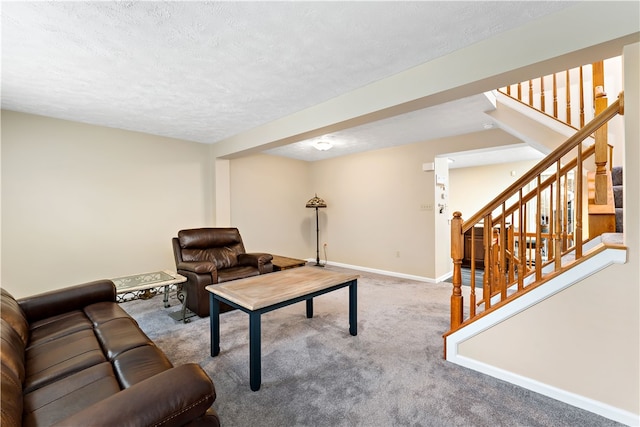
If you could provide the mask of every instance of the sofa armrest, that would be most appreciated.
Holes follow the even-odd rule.
[[[105,301],[116,302],[116,288],[114,284],[111,280],[104,279],[55,290],[16,300],[24,312],[29,322],[31,322],[75,310],[79,310],[91,304]]]
[[[273,271],[264,271],[265,267],[272,262],[273,256],[267,253],[244,253],[238,255],[238,265],[247,265],[255,267],[259,269],[261,273]]]
[[[196,420],[216,426],[220,424],[217,417],[205,416],[216,397],[214,385],[212,381],[199,365],[192,363],[169,369],[138,383],[88,407],[57,423],[55,426],[180,426]]]
[[[199,274],[215,273],[217,270],[215,263],[207,261],[191,261],[189,262],[185,261],[177,263],[176,270],[184,270]]]

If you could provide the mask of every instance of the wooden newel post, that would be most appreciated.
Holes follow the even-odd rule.
[[[453,279],[452,277],[453,290],[451,298],[451,330],[455,329],[463,322],[463,299],[461,289],[462,281],[461,266],[464,253],[464,243],[462,229],[463,221],[461,212],[455,211],[451,223],[451,255],[453,262]]]
[[[608,138],[607,131],[608,127],[606,123],[594,133],[595,145],[595,163],[596,167],[595,184],[595,205],[604,205],[608,203],[608,174],[607,170],[608,154]],[[607,95],[604,88],[604,71],[603,62],[602,61],[592,64],[593,71],[594,99],[594,112],[596,116],[606,109],[608,105]]]

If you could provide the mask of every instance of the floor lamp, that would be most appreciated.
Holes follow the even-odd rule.
[[[324,267],[320,263],[319,250],[319,232],[318,209],[321,208],[326,208],[327,206],[325,201],[317,196],[317,193],[313,198],[308,201],[306,205],[307,208],[315,208],[316,216],[316,231],[317,255],[316,262],[315,266]]]

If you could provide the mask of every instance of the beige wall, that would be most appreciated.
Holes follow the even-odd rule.
[[[496,197],[507,187],[518,179],[535,165],[538,161],[523,161],[519,162],[498,164],[466,168],[449,169],[450,187],[450,212],[461,211],[463,219],[468,219]],[[510,175],[513,170],[516,176]]]
[[[433,200],[433,178],[422,171],[422,165],[428,157],[423,144],[415,144],[407,146],[380,150],[316,162],[311,165],[313,187],[327,202],[328,206],[324,211],[321,243],[327,243],[328,260],[358,266],[419,276],[433,276],[433,251],[429,250],[428,243],[433,240],[433,212],[422,211],[419,206]]]
[[[305,204],[313,195],[309,174],[309,163],[302,161],[267,155],[256,155],[230,161],[231,213],[231,225],[239,228],[247,251],[259,251],[305,259],[315,257],[315,217],[312,210],[305,208]]]
[[[212,225],[211,180],[208,156],[209,147],[201,144],[2,110],[2,286],[18,297],[85,281],[164,269],[176,269],[169,240],[181,228]]]

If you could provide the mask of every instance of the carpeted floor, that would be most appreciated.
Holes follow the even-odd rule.
[[[177,301],[168,309],[163,308],[161,298],[131,301],[121,304],[176,365],[191,362],[199,363],[213,379],[218,396],[214,405],[224,427],[275,426],[531,426],[616,426],[620,424],[541,395],[447,362],[443,358],[442,334],[448,330],[450,287],[448,283],[432,284],[358,272],[358,336],[350,336],[348,330],[348,289],[342,289],[314,299],[314,319],[306,319],[304,302],[273,311],[262,316],[262,388],[257,392],[251,392],[249,381],[248,315],[238,310],[221,314],[221,354],[215,358],[209,356],[209,319],[196,317],[188,324],[177,323],[167,313],[179,309]],[[344,269],[328,266],[334,270]]]

